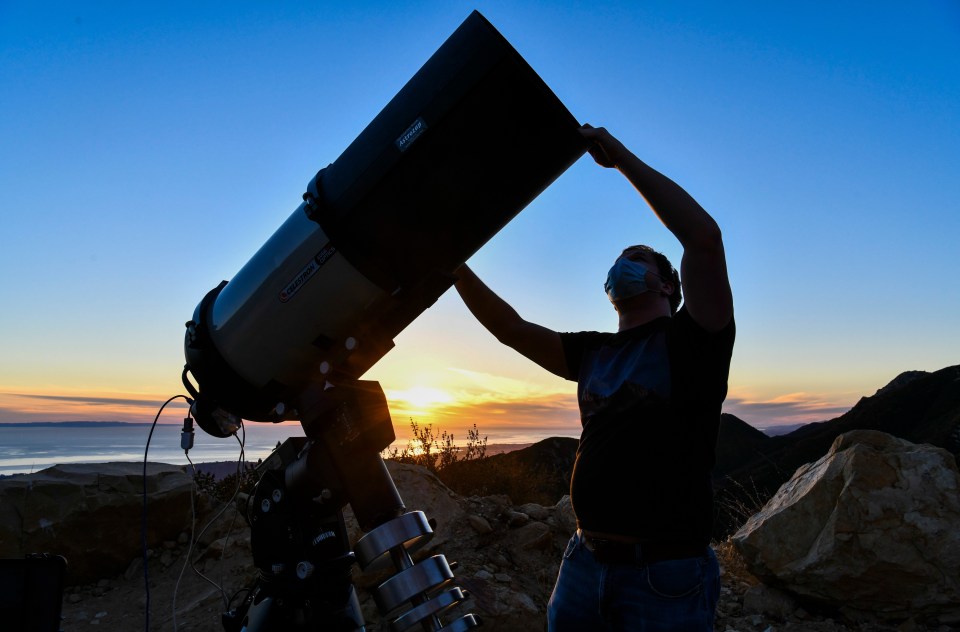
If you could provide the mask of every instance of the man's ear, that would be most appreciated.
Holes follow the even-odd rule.
[[[665,281],[661,278],[661,286],[660,291],[668,297],[673,295],[676,289],[673,281]]]

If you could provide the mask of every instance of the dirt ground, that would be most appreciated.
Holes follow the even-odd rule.
[[[149,551],[145,575],[142,558],[134,559],[125,573],[119,577],[102,579],[92,585],[69,587],[64,591],[62,632],[86,629],[91,625],[100,625],[109,630],[121,632],[134,631],[223,632],[222,614],[238,604],[244,589],[252,585],[256,575],[249,546],[249,529],[242,519],[238,519],[233,531],[229,534],[221,527],[216,530],[217,539],[201,552],[199,547],[189,547],[189,534],[183,533],[178,542],[166,542],[161,549]],[[186,564],[188,551],[191,558],[198,559],[194,565]]]

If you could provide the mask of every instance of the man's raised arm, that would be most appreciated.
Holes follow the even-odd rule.
[[[728,324],[733,314],[732,294],[728,277],[721,231],[714,219],[681,187],[672,180],[643,162],[605,129],[585,125],[580,129],[583,136],[593,144],[589,151],[597,163],[605,167],[618,169],[645,199],[659,219],[675,236],[684,248],[680,272],[686,309],[697,323],[709,331],[718,331]]]
[[[467,307],[479,322],[502,343],[514,349],[543,368],[565,379],[571,379],[568,372],[560,338],[557,332],[525,320],[507,303],[484,284],[467,265],[463,264],[455,271],[458,278],[455,287]]]

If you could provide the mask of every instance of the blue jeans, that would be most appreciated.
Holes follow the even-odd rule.
[[[564,553],[558,577],[547,607],[547,628],[549,632],[619,631],[654,632],[713,632],[720,585],[718,561],[711,547],[702,557],[663,561],[644,566],[621,564],[600,564],[584,544],[578,531],[570,540]]]

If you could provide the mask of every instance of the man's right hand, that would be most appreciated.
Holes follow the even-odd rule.
[[[623,144],[615,138],[603,127],[595,128],[588,124],[583,124],[579,130],[581,134],[591,145],[588,150],[590,154],[599,165],[608,168],[617,168],[623,157],[629,152]]]

